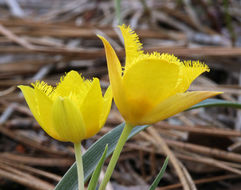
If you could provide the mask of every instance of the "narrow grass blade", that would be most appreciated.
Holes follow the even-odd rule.
[[[163,176],[168,164],[168,156],[165,160],[163,165],[161,169],[156,178],[150,187],[149,190],[155,190],[155,189],[158,185],[160,181]]]
[[[101,170],[102,167],[106,158],[106,154],[108,149],[108,144],[107,144],[100,160],[95,170],[92,175],[91,179],[88,186],[88,190],[92,190],[96,189],[96,188],[98,181]]]

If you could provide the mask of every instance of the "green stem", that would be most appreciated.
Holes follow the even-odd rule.
[[[99,190],[105,190],[105,188],[110,179],[117,162],[124,145],[130,133],[133,128],[133,126],[129,124],[126,124],[119,139],[114,152],[108,166],[103,180],[101,184],[100,185]]]
[[[118,23],[118,25],[121,25],[122,24],[121,15],[121,0],[114,0],[115,4],[115,12]]]
[[[76,143],[74,144],[75,154],[76,162],[77,166],[78,180],[78,190],[84,190],[84,180],[83,165],[82,158],[81,147],[81,143]]]

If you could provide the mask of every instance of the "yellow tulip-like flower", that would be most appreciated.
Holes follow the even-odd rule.
[[[99,81],[96,77],[92,81],[83,79],[79,73],[75,71],[71,71],[65,75],[55,89],[44,82],[37,82],[32,84],[33,88],[21,85],[19,87],[22,91],[28,105],[35,118],[43,129],[52,137],[61,141],[67,141],[75,143],[79,143],[81,140],[86,139],[96,134],[101,129],[105,122],[110,110],[112,99],[112,95],[111,88],[108,88],[103,98]]]
[[[150,124],[165,119],[178,113],[198,103],[203,100],[216,95],[221,92],[201,91],[186,92],[193,80],[205,71],[209,71],[208,66],[198,61],[181,61],[175,56],[167,54],[160,54],[156,52],[149,54],[144,54],[142,50],[142,46],[137,35],[128,27],[123,24],[120,28],[124,39],[126,56],[126,61],[124,71],[115,52],[107,40],[100,36],[105,48],[110,81],[115,102],[120,112],[128,124],[134,125]]]

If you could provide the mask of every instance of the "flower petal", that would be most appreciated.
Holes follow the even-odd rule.
[[[98,36],[102,41],[104,45],[105,49],[107,62],[109,77],[113,94],[115,101],[116,104],[119,110],[122,114],[126,111],[126,101],[125,94],[123,90],[122,77],[122,72],[121,65],[117,56],[114,50],[109,43],[104,37],[100,36]]]
[[[140,43],[138,35],[128,26],[128,27],[124,25],[118,27],[120,28],[124,39],[125,49],[126,57],[126,61],[125,68],[128,68],[132,64],[134,59],[143,54],[142,48],[142,44]]]
[[[194,80],[200,75],[204,72],[209,72],[210,70],[207,65],[203,64],[205,63],[201,63],[198,61],[184,61],[184,62],[181,67],[180,77],[181,79],[179,85],[177,86],[177,90],[180,92],[185,92],[189,87]]]
[[[37,82],[30,84],[35,88],[33,89],[37,89],[43,93],[50,98],[52,98],[53,94],[54,94],[53,91],[54,93],[54,88],[52,86],[47,84],[47,83],[43,81],[39,82],[41,81],[35,81]]]
[[[80,74],[77,72],[72,70],[65,75],[67,76],[62,77],[60,82],[57,86],[54,92],[57,95],[55,96],[67,97],[72,93],[81,95],[83,97],[87,93],[90,86],[88,83],[84,83],[84,81]]]
[[[102,110],[103,104],[104,104],[101,90],[99,80],[98,78],[94,78],[89,91],[86,96],[80,109],[81,111],[86,128],[86,138],[88,138],[94,136],[101,128],[100,123]]]
[[[163,59],[157,56],[153,55],[146,55],[136,60],[137,62],[130,67],[125,73],[123,77],[123,84],[126,95],[128,102],[128,107],[131,115],[127,116],[129,120],[134,120],[139,118],[146,114],[149,111],[160,102],[170,96],[176,93],[175,88],[178,82],[179,68],[179,64],[174,63],[170,63]]]
[[[106,91],[104,97],[104,102],[102,111],[101,116],[100,124],[102,127],[105,123],[111,108],[112,100],[113,97],[112,94],[111,86],[109,86]]]
[[[52,109],[53,101],[43,92],[36,88],[35,90],[34,88],[36,99],[36,103],[38,103],[34,106],[38,107],[41,123],[39,123],[45,132],[53,138],[61,141],[65,141],[58,133],[54,127],[51,116],[52,114]]]
[[[39,124],[41,125],[41,121],[39,113],[37,104],[36,99],[35,93],[34,89],[28,86],[27,86],[22,85],[18,86],[21,90],[28,105],[30,109],[33,114],[33,115]]]
[[[82,140],[85,139],[86,134],[85,127],[82,117],[82,115],[79,110],[77,106],[68,98],[64,98],[58,97],[53,104],[52,112],[52,116],[54,127],[58,133],[61,138],[65,141],[69,141],[74,143],[78,143]]]
[[[198,103],[206,99],[211,97],[222,93],[222,92],[202,91],[192,91],[194,92],[179,93],[170,97],[162,102],[155,108],[141,119],[140,120],[137,124],[150,124],[167,118],[185,110]]]

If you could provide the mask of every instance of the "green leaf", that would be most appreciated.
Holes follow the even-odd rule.
[[[161,169],[156,178],[150,187],[149,190],[155,190],[155,189],[158,185],[160,181],[163,176],[168,164],[168,158],[169,160],[168,156],[165,160],[163,165]]]
[[[88,149],[83,156],[83,162],[85,181],[86,182],[96,167],[97,164],[101,157],[100,153],[104,151],[106,144],[108,144],[109,145],[108,150],[106,156],[108,157],[114,150],[121,133],[125,125],[123,122],[122,124],[116,127],[101,138]],[[77,190],[78,188],[77,177],[77,173],[76,164],[73,164],[70,169],[69,169],[55,188],[55,190],[67,190],[65,189],[72,190]],[[147,125],[143,126],[138,126],[134,128],[128,138],[128,139],[148,127]]]
[[[96,188],[98,181],[101,170],[102,167],[106,158],[106,154],[108,149],[108,144],[107,144],[100,160],[95,170],[92,175],[91,179],[88,186],[88,190],[92,190],[96,189]]]
[[[110,144],[107,153],[107,157],[114,151],[116,144],[125,124],[121,124],[115,128],[105,135],[89,148],[85,154],[83,156],[83,163],[84,167],[85,181],[89,178],[91,174],[94,170],[97,164],[101,157],[101,152],[103,152],[106,144]],[[66,173],[56,187],[55,190],[77,190],[77,173],[76,166],[74,163],[69,170]],[[207,99],[195,105],[189,109],[187,110],[196,109],[202,107],[223,106],[227,107],[231,107],[241,109],[241,104],[229,101],[222,100],[216,99]],[[129,137],[127,138],[130,138],[139,132],[143,130],[149,126],[136,126],[132,131]]]
[[[217,99],[209,99],[205,100],[195,105],[188,109],[188,110],[195,109],[202,107],[214,107],[219,106],[226,107],[230,107],[234,108],[241,109],[241,103],[229,101]]]

